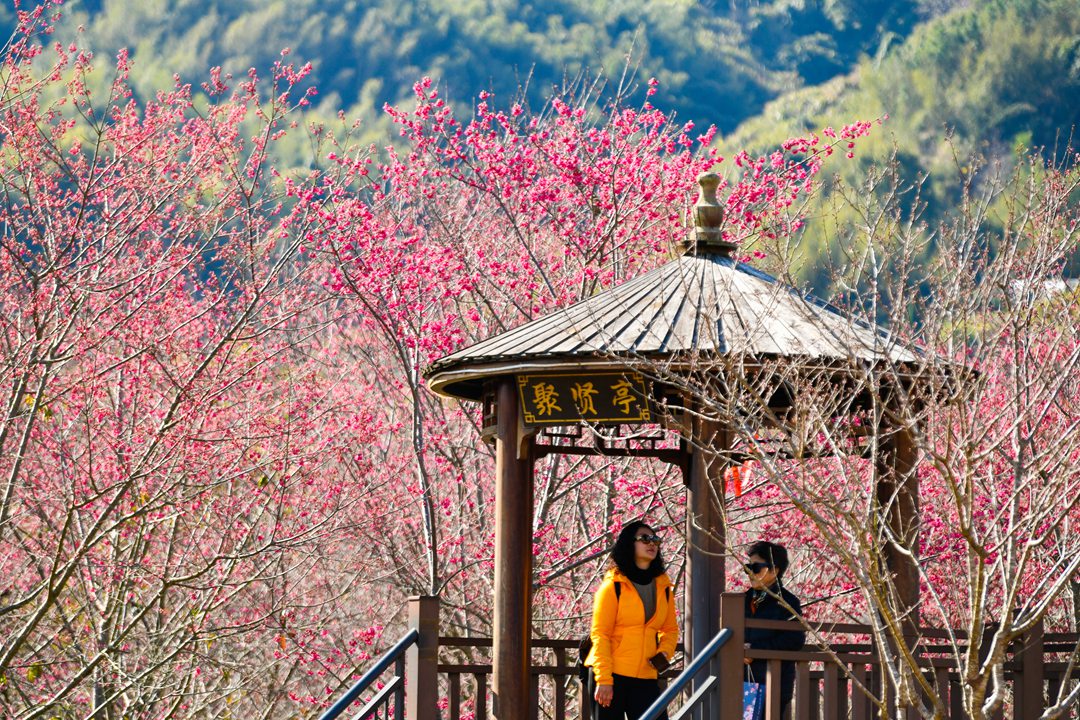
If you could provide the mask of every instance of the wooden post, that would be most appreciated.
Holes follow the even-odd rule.
[[[866,664],[859,662],[855,662],[850,666],[851,678],[851,705],[850,716],[852,720],[871,720],[873,713],[869,704],[869,698],[860,687],[864,688],[868,687],[869,676]]]
[[[917,556],[918,552],[920,527],[919,504],[919,482],[917,474],[918,452],[914,429],[906,425],[900,426],[878,423],[879,443],[877,493],[879,508],[885,508],[885,516],[879,520],[888,524],[892,534],[900,541],[903,551],[890,544],[885,547],[885,559],[889,570],[893,575],[897,604],[896,611],[899,617],[904,646],[917,654],[920,637],[920,582]],[[902,709],[900,717],[912,720],[917,717],[917,709],[909,705]]]
[[[496,392],[497,414],[496,454],[495,587],[493,631],[493,716],[500,720],[519,720],[528,717],[531,653],[530,645],[533,487],[532,440],[523,438],[519,418],[520,413],[515,381],[512,376],[500,379]]]
[[[406,720],[439,720],[437,670],[438,664],[439,598],[431,596],[420,596],[408,598],[408,620],[410,628],[419,630],[419,637],[416,643],[406,651],[405,666],[406,702]]]
[[[1044,628],[1041,620],[1018,640],[1022,645],[1019,654],[1020,669],[1014,682],[1014,694],[1016,698],[1016,710],[1015,717],[1019,720],[1038,720],[1046,704],[1044,693]]]
[[[886,562],[895,579],[895,585],[904,624],[904,636],[910,648],[918,641],[920,614],[920,586],[917,556],[919,537],[919,482],[917,474],[918,452],[913,429],[908,427],[881,427],[879,431],[879,454],[877,492],[879,507],[887,508],[886,517],[881,519],[887,523],[904,548],[904,553],[891,546],[886,548]]]
[[[816,703],[818,698],[818,688],[816,680],[812,685],[810,674],[810,667],[808,662],[797,662],[796,667],[796,673],[794,699],[795,705],[795,720],[807,720],[816,719],[818,715]]]
[[[982,634],[978,656],[978,660],[980,667],[986,660],[990,654],[995,637],[1000,630],[1000,622],[989,622],[984,624]],[[1004,704],[1003,702],[994,713],[990,715],[992,720],[1001,720],[1004,716],[1003,710]],[[986,686],[986,691],[988,694],[994,692],[996,688],[996,680],[992,674]],[[959,683],[964,684],[964,679],[961,674]]]
[[[684,583],[685,606],[683,620],[683,642],[690,659],[696,658],[720,629],[720,595],[725,589],[725,529],[720,510],[714,501],[714,487],[722,502],[723,494],[723,470],[726,463],[724,452],[729,449],[731,442],[730,433],[714,422],[695,416],[693,424],[687,495],[686,535],[687,539],[687,566]]]
[[[827,720],[845,720],[848,716],[847,678],[838,663],[828,661],[824,663],[823,694],[823,717]]]
[[[721,622],[723,627],[732,631],[732,636],[719,650],[721,668],[719,702],[719,711],[714,717],[721,718],[742,718],[742,710],[745,646],[745,599],[742,593],[724,592],[721,597]]]
[[[781,709],[781,685],[782,661],[770,658],[767,662],[766,683],[765,720],[782,720]],[[760,679],[754,678],[760,683]]]

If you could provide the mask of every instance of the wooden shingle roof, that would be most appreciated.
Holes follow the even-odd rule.
[[[832,305],[782,284],[774,278],[730,257],[734,247],[720,239],[718,227],[701,227],[701,199],[695,213],[699,222],[690,252],[662,266],[580,302],[438,359],[425,372],[429,387],[438,394],[472,400],[481,398],[483,380],[499,375],[540,370],[618,368],[652,360],[677,358],[682,355],[743,354],[764,360],[782,358],[808,364],[835,364],[848,362],[917,361],[912,351],[892,341],[883,328],[854,321]]]

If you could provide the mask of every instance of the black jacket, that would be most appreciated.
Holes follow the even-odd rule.
[[[796,651],[802,649],[805,642],[805,632],[801,630],[780,630],[747,628],[745,632],[745,640],[753,650],[785,650]],[[750,590],[745,593],[744,604],[745,617],[749,619],[780,620],[792,620],[795,616],[772,595],[766,595],[753,613],[751,602],[754,591]],[[781,686],[782,706],[790,704],[793,694],[795,675],[795,664],[791,661],[783,661],[781,668]],[[750,681],[752,676],[753,681],[764,684],[767,676],[767,661],[758,659],[746,667],[745,680]],[[781,588],[780,592],[786,603],[801,617],[801,605],[797,597],[786,589]]]

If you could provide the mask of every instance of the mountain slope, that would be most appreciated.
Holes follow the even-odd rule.
[[[877,58],[864,57],[850,74],[788,94],[768,103],[761,114],[748,120],[722,141],[728,153],[740,148],[767,150],[788,136],[860,119],[889,118],[871,138],[860,143],[855,164],[844,170],[849,183],[866,176],[869,165],[895,159],[901,176],[908,184],[920,183],[921,220],[932,224],[944,220],[959,201],[962,187],[974,163],[986,172],[1007,172],[1021,152],[1036,150],[1059,162],[1080,119],[1080,5],[1073,0],[982,0],[917,27],[908,39]],[[844,219],[825,209],[831,203],[826,199],[808,209],[811,216],[800,250],[803,256],[801,277],[826,294],[831,283],[825,269],[841,261]],[[840,227],[840,234],[823,229],[823,220]]]
[[[780,0],[720,3],[713,0],[547,0],[543,3],[496,0],[253,0],[72,0],[65,4],[60,38],[74,37],[77,25],[86,27],[78,41],[105,58],[126,46],[134,59],[134,83],[143,96],[171,85],[174,72],[189,82],[201,82],[212,65],[241,76],[252,66],[265,71],[286,47],[297,60],[314,64],[313,82],[320,88],[324,111],[376,118],[383,103],[407,98],[412,84],[425,75],[436,79],[453,100],[467,104],[480,90],[491,90],[507,101],[526,85],[528,100],[536,105],[567,78],[607,76],[611,95],[628,65],[637,75],[631,102],[643,100],[644,79],[660,79],[656,105],[678,111],[681,118],[730,130],[782,92],[845,73],[861,53],[874,52],[885,39],[908,34],[929,0]]]

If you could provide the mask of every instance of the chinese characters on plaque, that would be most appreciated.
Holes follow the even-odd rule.
[[[625,372],[612,373],[519,375],[517,381],[525,424],[531,425],[575,423],[582,420],[600,423],[650,422],[652,417],[644,378],[639,373]]]

